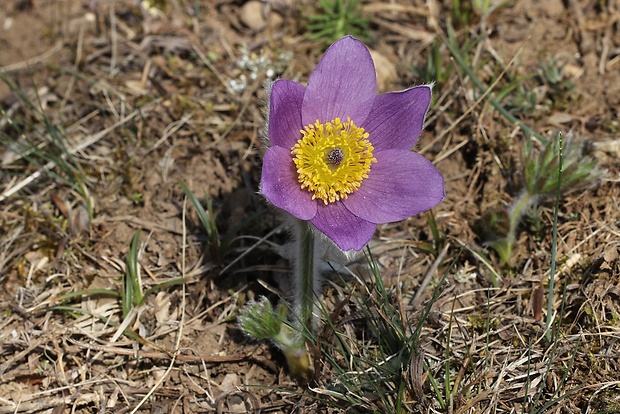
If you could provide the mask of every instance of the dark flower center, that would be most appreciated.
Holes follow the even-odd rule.
[[[326,158],[329,163],[335,165],[333,166],[338,166],[344,159],[344,151],[340,148],[337,147],[332,149],[331,150],[327,155]]]

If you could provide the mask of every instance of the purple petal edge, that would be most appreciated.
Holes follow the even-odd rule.
[[[373,60],[366,46],[359,40],[350,36],[345,36],[330,46],[309,78],[308,84],[302,106],[302,119],[303,125],[313,124],[317,119],[322,123],[328,122],[338,117],[345,121],[349,117],[359,126],[365,121],[373,105],[376,94],[376,74]]]
[[[345,251],[352,250],[360,251],[370,241],[376,229],[376,225],[353,215],[344,206],[340,201],[326,205],[319,203],[317,206],[317,214],[311,221],[312,224],[329,238],[341,249]]]
[[[363,126],[370,135],[370,139],[376,151],[396,148],[409,150],[415,145],[422,131],[425,117],[430,105],[431,97],[431,85],[423,85],[401,91],[382,94],[376,97],[371,111]]]
[[[298,176],[293,163],[289,149],[275,146],[268,149],[265,154],[263,161],[261,184],[261,193],[274,205],[288,212],[294,216],[302,220],[309,220],[315,217],[317,213],[317,204],[316,200],[312,200],[312,194],[301,188],[298,182]]]
[[[270,146],[278,146],[286,148],[291,148],[301,137],[300,131],[303,127],[301,114],[302,102],[306,88],[298,83],[282,79],[273,82],[270,92],[269,121],[269,142]]]
[[[364,179],[360,188],[349,196],[343,203],[351,213],[362,219],[378,224],[399,221],[420,213],[434,207],[442,201],[445,195],[443,176],[432,163],[419,154],[402,150],[394,149],[376,152],[377,163],[372,165],[368,178]]]

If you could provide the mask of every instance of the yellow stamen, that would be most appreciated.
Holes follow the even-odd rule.
[[[359,188],[363,179],[367,178],[372,164],[377,161],[372,155],[374,148],[368,139],[369,135],[363,128],[357,127],[349,117],[343,125],[339,117],[331,121],[321,124],[318,120],[313,124],[307,125],[300,131],[302,136],[292,148],[290,153],[294,156],[293,160],[297,168],[298,180],[302,189],[306,189],[313,194],[312,199],[320,199],[326,204],[345,199],[353,192]]]

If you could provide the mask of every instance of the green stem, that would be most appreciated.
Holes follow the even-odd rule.
[[[289,329],[286,325],[282,326],[280,341],[291,375],[306,382],[312,378],[312,372],[309,355],[306,349],[305,340],[314,330],[314,317],[313,313],[315,306],[316,292],[320,287],[318,260],[315,260],[317,244],[321,239],[315,239],[310,223],[293,218],[293,229],[295,244],[293,299],[293,329]]]
[[[551,266],[549,280],[549,291],[547,308],[546,327],[546,338],[549,343],[551,343],[551,332],[553,320],[553,302],[556,267],[558,224],[562,178],[563,166],[563,139],[561,134],[559,140],[559,150],[558,154],[559,158],[558,173],[558,183],[555,203],[552,238],[551,255]]]
[[[526,191],[525,190],[513,206],[510,212],[510,224],[509,237],[515,239],[517,227],[523,215],[524,211],[531,203],[535,196]]]
[[[526,191],[517,199],[509,213],[509,229],[505,237],[492,241],[489,245],[494,248],[500,257],[500,260],[505,264],[510,260],[516,239],[516,233],[518,225],[525,210],[532,202],[535,196],[532,195]]]
[[[304,221],[297,220],[296,227],[296,246],[297,250],[296,254],[294,275],[295,279],[295,291],[294,304],[295,316],[300,332],[313,332],[313,313],[315,302],[315,288],[314,283],[317,271],[314,259],[315,253],[315,236],[310,227],[310,224]]]
[[[286,322],[285,314],[280,307],[274,311],[269,301],[265,298],[257,302],[252,302],[242,309],[238,318],[241,329],[248,334],[258,339],[271,339],[282,351],[286,359],[290,375],[305,382],[312,380],[312,371],[310,357],[306,347],[306,340],[311,339],[315,325],[314,309],[321,285],[320,272],[323,245],[323,239],[315,236],[312,225],[307,222],[291,217],[289,225],[292,233],[293,245],[291,263],[293,267],[292,300],[292,317]]]

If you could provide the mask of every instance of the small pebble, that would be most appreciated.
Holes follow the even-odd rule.
[[[390,61],[384,56],[378,52],[371,49],[370,52],[374,62],[376,70],[377,76],[377,86],[379,91],[386,91],[392,86],[389,84],[397,78],[397,72],[394,64]]]
[[[246,3],[241,7],[240,14],[240,19],[242,23],[250,29],[255,31],[260,30],[264,28],[266,24],[264,13],[264,4],[259,1],[252,0]]]

